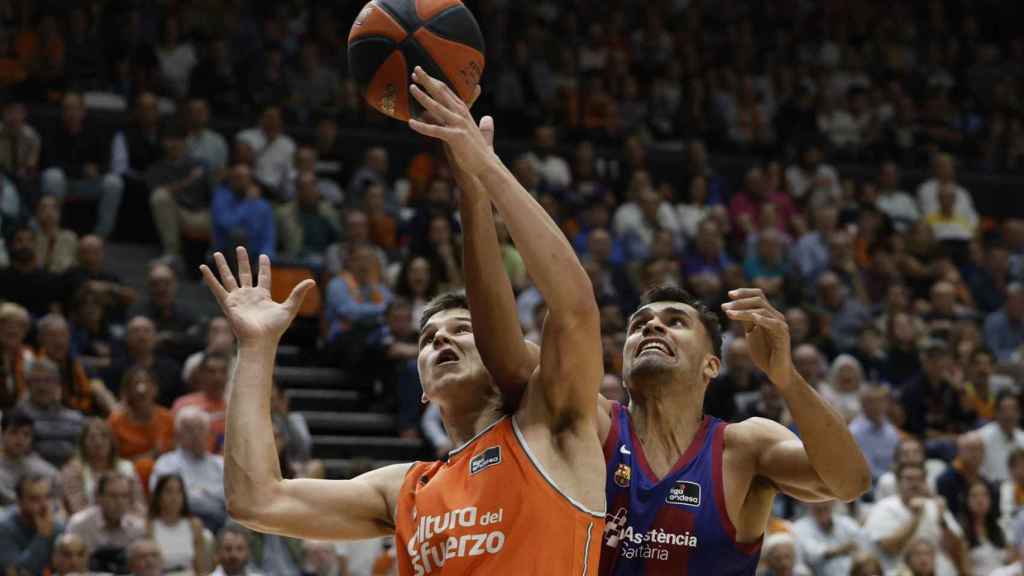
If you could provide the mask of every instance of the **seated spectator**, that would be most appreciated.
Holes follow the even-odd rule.
[[[838,201],[841,195],[839,179],[836,170],[830,165],[823,162],[821,146],[814,142],[808,142],[801,149],[799,163],[789,166],[784,173],[789,193],[797,200],[807,202],[816,207],[827,205],[832,202]]]
[[[160,74],[164,85],[172,96],[177,99],[184,98],[189,92],[189,82],[192,71],[198,62],[196,51],[191,42],[180,40],[179,21],[176,17],[167,16],[163,20],[159,44],[155,47],[159,62]]]
[[[162,135],[163,155],[148,167],[144,175],[146,184],[151,191],[149,200],[154,222],[166,257],[179,258],[183,256],[182,240],[208,240],[211,236],[211,205],[208,173],[202,163],[186,154],[185,133],[178,129],[168,129]]]
[[[40,317],[51,311],[65,296],[62,292],[62,286],[59,278],[42,269],[36,256],[34,245],[34,231],[27,226],[18,226],[11,235],[10,249],[10,267],[0,269],[0,301],[12,302],[24,306],[34,319]]]
[[[227,255],[233,255],[235,246],[245,246],[251,255],[265,254],[273,258],[275,253],[276,241],[276,229],[273,210],[270,204],[264,197],[260,187],[251,181],[248,167],[242,164],[236,164],[232,169],[227,183],[223,183],[214,191],[211,209],[212,235],[212,248]]]
[[[10,302],[5,302],[0,305],[0,414],[7,414],[26,391],[26,386],[24,370],[26,362],[34,357],[32,349],[24,344],[31,322],[27,310],[20,305]]]
[[[273,534],[250,531],[249,542],[251,557],[250,562],[264,574],[298,574],[303,564],[303,540]]]
[[[307,172],[313,173],[315,184],[321,198],[332,206],[340,206],[344,198],[344,193],[335,180],[321,174],[318,148],[311,145],[301,145],[297,148],[293,172],[289,177],[287,185],[289,189],[288,197],[294,200],[299,176]]]
[[[556,190],[566,190],[570,187],[572,175],[568,162],[556,153],[558,144],[557,139],[557,131],[555,127],[550,125],[543,125],[536,128],[534,132],[534,141],[530,152],[526,153],[526,158],[533,164],[536,171],[544,181],[546,185]]]
[[[191,514],[186,496],[187,492],[181,477],[175,474],[169,474],[161,477],[157,482],[150,500],[148,511],[147,533],[159,547],[162,553],[166,570],[194,571],[198,574],[206,574],[211,570],[210,561],[208,557],[208,543],[213,537],[203,526],[202,522]]]
[[[300,119],[304,122],[312,116],[324,114],[335,111],[341,95],[341,83],[334,69],[321,63],[320,50],[314,41],[306,41],[302,46],[299,58],[300,64],[290,77],[289,83],[292,89],[293,98],[291,104]]]
[[[276,201],[286,200],[286,180],[292,169],[296,147],[295,142],[285,134],[280,107],[274,104],[269,104],[262,107],[259,125],[242,131],[236,135],[235,141],[244,147],[253,160],[253,178],[264,191],[267,198]]]
[[[956,181],[955,160],[950,154],[940,153],[932,158],[933,177],[922,183],[917,190],[917,199],[921,214],[926,215],[940,212],[942,203],[940,197],[943,187],[947,187],[948,193],[952,193],[952,213],[956,214],[976,226],[978,221],[978,217],[970,193]]]
[[[62,390],[59,367],[47,358],[36,358],[28,363],[25,370],[28,395],[19,404],[17,409],[23,411],[33,423],[34,446],[41,457],[56,468],[62,467],[73,455],[85,419],[80,412],[64,407],[61,402]]]
[[[837,229],[838,219],[838,212],[835,207],[826,205],[817,207],[813,210],[813,230],[798,237],[790,255],[792,260],[804,281],[816,281],[819,275],[826,271],[830,265],[830,249],[829,240]]]
[[[861,404],[860,400],[864,378],[863,369],[858,361],[852,355],[842,354],[834,360],[830,369],[827,381],[820,390],[822,397],[832,405],[845,418],[848,423],[861,414]]]
[[[112,346],[114,337],[101,294],[90,285],[83,285],[73,301],[70,316],[71,348],[87,372],[94,373],[110,366]]]
[[[44,476],[56,481],[58,477],[58,470],[33,451],[33,421],[20,410],[5,412],[0,422],[2,429],[2,436],[0,436],[0,507],[5,507],[16,503],[16,488],[19,479],[27,475]],[[55,492],[59,492],[59,486],[54,482]]]
[[[389,158],[387,150],[382,147],[370,147],[366,151],[362,165],[355,170],[345,189],[345,206],[350,207],[364,207],[366,190],[372,185],[381,185],[385,191],[386,204],[390,210],[394,211],[398,209],[400,204],[397,194],[391,186],[389,179]]]
[[[271,398],[271,414],[275,429],[275,433],[280,432],[280,440],[283,446],[279,452],[294,466],[293,476],[298,477],[310,477],[311,466],[315,466],[319,464],[310,459],[312,451],[312,437],[305,419],[302,413],[289,411],[289,399],[275,381],[272,385]]]
[[[726,253],[724,235],[720,226],[715,220],[709,218],[700,223],[694,244],[688,248],[682,259],[682,271],[683,275],[690,278],[706,274],[721,277],[726,268],[733,264]]]
[[[946,470],[948,464],[942,460],[934,459],[926,459],[924,445],[914,436],[904,435],[894,453],[892,467],[877,480],[875,487],[875,501],[898,494],[898,484],[895,472],[902,464],[909,463],[924,466],[926,471],[926,481],[928,489],[931,493],[935,492],[936,479]]]
[[[877,196],[874,202],[875,206],[890,219],[897,231],[902,232],[908,230],[911,224],[921,218],[921,213],[913,197],[905,191],[900,188],[900,174],[897,164],[891,161],[882,163],[879,173],[877,188]]]
[[[829,366],[822,353],[812,344],[805,342],[794,347],[793,354],[793,363],[797,371],[812,388],[819,391],[825,384],[825,375]],[[786,313],[787,321],[791,328],[791,333],[795,332],[793,327],[797,324],[791,319],[801,318],[800,322],[807,322],[806,314],[801,308],[792,308]]]
[[[191,512],[200,518],[208,529],[215,531],[223,525],[227,517],[224,489],[224,471],[222,458],[208,451],[210,431],[209,416],[197,407],[186,407],[177,413],[175,419],[175,434],[177,449],[162,455],[157,461],[149,480],[151,492],[155,490],[157,482],[165,475],[175,474],[181,477],[187,490],[186,497]]]
[[[869,553],[860,553],[853,561],[849,575],[852,576],[881,576],[884,572],[883,567],[878,557]]]
[[[996,488],[981,473],[981,466],[985,458],[984,453],[985,448],[982,438],[975,430],[961,435],[957,438],[956,449],[956,457],[946,471],[936,479],[936,492],[945,499],[947,508],[956,518],[963,518],[967,511],[968,505],[968,488],[971,483],[977,480],[983,481],[990,490],[993,502],[996,496]]]
[[[853,351],[856,347],[860,330],[871,321],[871,315],[867,307],[854,296],[847,287],[843,286],[838,275],[831,271],[826,271],[819,276],[816,283],[818,300],[820,312],[829,319],[829,327],[836,344],[841,351]]]
[[[220,453],[223,447],[223,438],[225,429],[226,399],[225,393],[229,378],[228,370],[231,359],[226,353],[211,353],[205,354],[197,369],[197,391],[180,397],[173,403],[172,412],[176,415],[188,407],[197,407],[208,416],[211,434],[209,440],[211,450],[216,453]]]
[[[372,185],[365,190],[365,208],[370,229],[370,236],[374,244],[389,253],[394,252],[398,247],[398,230],[399,224],[397,220],[387,208],[385,201],[385,191],[383,187],[376,185]],[[436,186],[431,186],[430,191],[436,190]]]
[[[132,478],[117,472],[108,472],[98,478],[96,488],[96,503],[72,515],[68,521],[67,532],[79,536],[91,552],[90,559],[90,569],[99,571],[122,572],[126,564],[126,549],[134,541],[145,536],[145,520],[132,510]]]
[[[313,576],[328,576],[341,573],[343,564],[335,550],[335,544],[330,542],[304,540],[302,553],[304,560],[300,570],[304,575]],[[345,563],[345,568],[352,574],[352,569]]]
[[[894,455],[899,447],[901,437],[900,433],[892,423],[888,417],[890,398],[889,389],[883,386],[867,385],[862,387],[860,394],[860,414],[850,422],[850,431],[871,466],[872,477],[875,481],[892,468]]]
[[[978,226],[977,216],[966,213],[956,211],[955,204],[956,199],[954,186],[948,183],[939,185],[938,192],[938,206],[934,211],[926,213],[925,218],[927,222],[931,227],[935,238],[941,242],[949,242],[966,243],[974,237]]]
[[[74,232],[60,227],[61,221],[61,200],[53,196],[43,196],[36,205],[35,222],[37,228],[34,251],[43,269],[52,274],[62,274],[74,265],[78,247],[78,238]]]
[[[1000,484],[999,495],[1000,518],[1003,526],[1007,527],[1012,526],[1013,519],[1024,505],[1024,448],[1015,448],[1010,453],[1008,459],[1009,478]]]
[[[138,94],[129,125],[115,134],[111,148],[111,163],[113,172],[121,176],[128,176],[132,178],[141,178],[153,164],[159,160],[162,154],[159,102],[157,96],[151,92],[145,91]]]
[[[984,445],[984,459],[981,469],[982,475],[991,482],[999,483],[1007,481],[1010,477],[1008,465],[1010,456],[1014,451],[1024,448],[1024,431],[1020,426],[1020,412],[1019,401],[1016,395],[1010,390],[1003,390],[995,399],[995,419],[979,429],[980,438]]]
[[[197,369],[207,354],[215,353],[226,354],[231,358],[229,373],[233,373],[237,362],[236,345],[236,339],[228,321],[222,316],[214,316],[207,321],[206,342],[204,349],[192,353],[183,364],[181,374],[181,381],[185,383],[188,390],[199,390],[198,373]],[[167,405],[173,404],[172,400]]]
[[[49,476],[28,474],[19,479],[16,488],[17,504],[0,512],[0,566],[32,574],[41,574],[50,562],[56,540],[60,537],[64,529],[63,524],[54,518],[57,508],[53,495],[53,479]]]
[[[729,214],[733,221],[733,226],[740,238],[744,238],[758,230],[764,228],[764,223],[760,221],[760,215],[765,205],[774,206],[777,217],[777,229],[783,233],[790,228],[790,223],[796,211],[790,196],[780,190],[771,190],[763,170],[758,166],[753,166],[747,173],[744,179],[744,188],[733,195],[729,203]]]
[[[71,576],[88,572],[90,552],[82,538],[76,534],[70,533],[63,533],[56,541],[54,547],[50,574],[54,576]]]
[[[200,97],[192,97],[188,102],[187,134],[185,140],[185,148],[187,156],[194,161],[199,162],[204,168],[211,186],[216,185],[224,176],[228,160],[228,146],[223,136],[209,127],[210,110],[207,101]]]
[[[152,320],[144,316],[135,316],[127,323],[123,344],[116,350],[110,366],[104,376],[109,388],[119,397],[124,397],[124,392],[120,387],[127,372],[136,367],[146,368],[156,379],[158,390],[157,402],[164,406],[171,406],[187,389],[183,384],[180,376],[181,370],[177,362],[157,350],[157,334],[155,325]]]
[[[41,139],[37,131],[26,120],[26,107],[23,103],[15,99],[9,99],[3,107],[3,120],[0,126],[0,166],[6,174],[20,183],[28,180],[38,175],[41,147]]]
[[[198,315],[188,303],[178,298],[177,274],[172,268],[163,263],[155,263],[150,266],[147,281],[147,298],[129,310],[128,317],[145,316],[153,321],[157,328],[157,347],[158,351],[172,358],[182,358],[195,348],[195,333],[199,320]]]
[[[152,539],[145,538],[133,541],[128,547],[126,553],[127,566],[131,576],[159,576],[165,574],[163,556],[160,546]],[[199,575],[204,572],[195,572]]]
[[[63,404],[68,408],[90,415],[107,415],[116,403],[116,399],[101,380],[90,378],[82,364],[70,347],[70,328],[66,320],[58,314],[50,314],[39,320],[37,327],[39,344],[39,356],[51,361],[59,368]]]
[[[902,556],[902,565],[893,573],[897,576],[940,576],[964,573],[960,570],[962,565],[950,567],[939,563],[938,547],[936,543],[930,540],[919,538],[912,541],[907,547],[905,552]]]
[[[422,256],[411,256],[402,264],[395,286],[395,295],[406,299],[412,307],[412,328],[418,329],[424,308],[429,301],[440,293],[440,282],[435,270],[429,260]]]
[[[157,404],[155,400],[157,395],[157,382],[152,372],[141,366],[135,366],[126,371],[121,382],[121,401],[109,419],[111,429],[117,442],[120,457],[131,460],[140,479],[145,483],[157,457],[173,448],[173,418],[169,410]]]
[[[1003,307],[988,315],[984,323],[984,335],[985,345],[995,353],[999,364],[1006,364],[1014,353],[1024,345],[1024,285],[1017,282],[1011,282],[1006,289],[1006,300]]]
[[[962,547],[962,530],[953,517],[946,509],[944,500],[929,497],[924,466],[906,463],[897,468],[899,494],[879,500],[871,510],[864,524],[864,532],[879,550],[882,562],[888,572],[897,568],[901,560],[917,540],[922,540],[934,547],[942,545],[937,554],[935,576],[955,576],[958,572],[953,560],[957,553],[956,547]],[[946,543],[954,545],[951,549]]]
[[[796,521],[793,526],[794,537],[799,551],[799,556],[813,573],[820,576],[849,576],[855,556],[866,546],[867,541],[858,523],[850,517],[838,514],[834,510],[834,503],[829,501],[808,504],[808,514]]]
[[[971,574],[990,574],[1003,565],[1009,556],[1006,537],[1000,525],[999,511],[994,502],[989,484],[980,478],[969,482],[967,489],[967,507],[960,523],[964,528],[968,549],[968,563]]]
[[[418,423],[420,416],[420,384],[416,365],[419,352],[418,331],[411,322],[412,310],[409,302],[400,297],[390,301],[385,312],[385,323],[370,333],[367,339],[367,349],[361,364],[370,380],[367,384],[373,389],[373,380],[379,380],[383,385],[383,394],[374,400],[378,401],[395,402],[398,406],[388,406],[392,409],[397,408],[399,435],[406,438],[419,438]]]
[[[340,227],[338,214],[331,204],[323,199],[317,186],[315,174],[311,172],[301,172],[296,179],[296,192],[293,200],[288,202],[278,210],[278,224],[284,249],[284,257],[318,267],[323,265],[323,256],[329,246],[341,239]]]
[[[100,237],[93,235],[85,235],[78,242],[78,251],[76,263],[65,274],[66,290],[71,294],[77,294],[86,284],[100,296],[105,309],[112,321],[123,322],[125,309],[134,303],[137,295],[135,290],[124,283],[120,277],[106,269],[104,255],[104,242]]]
[[[77,454],[64,466],[61,472],[61,484],[63,489],[65,506],[69,514],[74,514],[96,503],[95,498],[98,479],[106,473],[117,473],[129,479],[132,487],[131,509],[138,512],[145,509],[142,488],[131,462],[120,457],[115,437],[110,427],[105,421],[95,418],[89,418],[83,427],[79,441]]]
[[[750,407],[757,401],[760,391],[762,376],[756,369],[751,359],[748,345],[745,338],[738,337],[731,340],[727,345],[723,345],[723,366],[720,376],[706,392],[704,407],[706,413],[727,421],[737,421],[740,416],[749,412]]]
[[[243,74],[244,64],[234,62],[229,51],[227,38],[220,35],[210,38],[204,55],[192,71],[189,83],[190,97],[201,98],[209,102],[213,112],[219,116],[235,113],[244,106],[241,92],[245,79]]]
[[[792,534],[785,532],[780,532],[766,536],[763,543],[758,573],[763,574],[769,574],[773,576],[811,576],[806,566],[799,562],[797,552],[797,542]]]
[[[106,153],[110,149],[100,138],[101,132],[85,122],[86,114],[82,96],[70,90],[63,96],[61,121],[45,139],[49,144],[44,149],[42,188],[44,195],[52,195],[62,200],[73,201],[81,199],[98,200],[98,215],[94,234],[106,239],[114,230],[122,198],[124,185],[121,177],[113,173],[104,174],[108,160]]]
[[[951,378],[955,370],[948,347],[944,342],[932,340],[924,344],[921,356],[921,372],[902,386],[901,401],[906,418],[905,431],[930,440],[950,441],[957,435],[974,426],[974,421],[961,404],[959,395]]]
[[[654,190],[649,173],[642,171],[634,174],[630,182],[627,194],[627,202],[621,205],[614,213],[612,226],[615,236],[634,246],[632,250],[627,249],[634,257],[644,258],[649,250],[654,230],[661,228],[667,229],[673,236],[673,240],[677,241],[681,233],[681,229],[671,205]]]
[[[237,524],[229,524],[218,533],[217,566],[211,576],[260,576],[260,573],[250,569],[250,557],[249,532]]]
[[[328,283],[326,294],[326,318],[328,325],[328,340],[333,341],[354,329],[363,330],[371,330],[378,325],[385,310],[392,297],[391,292],[381,279],[374,252],[368,245],[356,247],[345,261],[345,271]]]
[[[771,300],[775,301],[781,297],[789,265],[785,254],[786,246],[785,236],[781,233],[774,229],[767,229],[757,234],[756,251],[752,254],[748,255],[743,264],[744,274],[749,282],[755,287],[760,288]]]

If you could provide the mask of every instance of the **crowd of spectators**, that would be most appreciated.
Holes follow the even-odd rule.
[[[788,318],[797,370],[847,418],[873,469],[874,489],[861,502],[802,505],[781,496],[761,550],[765,574],[1020,575],[1024,545],[1024,433],[1020,408],[1024,370],[1024,221],[977,211],[975,195],[957,176],[966,168],[1006,174],[1020,171],[1024,157],[1024,39],[1010,23],[1018,8],[994,1],[848,2],[658,0],[643,2],[469,1],[487,38],[488,66],[479,107],[497,118],[498,138],[529,140],[528,151],[503,159],[569,237],[591,278],[602,317],[607,396],[621,399],[623,326],[644,288],[665,282],[685,286],[715,309],[732,287],[759,286]],[[319,345],[326,361],[346,370],[368,407],[397,414],[396,435],[425,439],[439,455],[451,448],[436,409],[422,407],[415,363],[420,315],[430,297],[463,286],[457,189],[440,149],[426,143],[408,160],[386,145],[352,149],[343,131],[351,127],[397,129],[364,105],[346,71],[344,38],[362,2],[80,2],[67,11],[29,0],[0,0],[0,87],[4,92],[0,145],[0,417],[0,565],[33,574],[82,572],[241,574],[250,566],[267,574],[387,574],[394,552],[387,540],[346,544],[303,542],[245,531],[226,517],[222,484],[225,395],[234,357],[234,339],[224,318],[205,317],[177,292],[199,253],[242,245],[320,278]],[[729,421],[760,415],[792,426],[784,402],[751,361],[741,328],[727,325],[722,374],[708,389],[705,411]],[[151,224],[163,255],[148,268],[145,286],[130,286],[110,271],[104,250],[127,222]],[[305,423],[278,389],[271,404],[284,475],[322,477]],[[499,218],[498,235],[526,337],[539,341],[545,308]],[[649,161],[651,144],[686,143],[670,175]],[[753,158],[740,173],[723,173],[720,160],[734,153]],[[115,130],[98,118],[111,110],[125,112]],[[868,168],[868,178],[841,169],[848,161]],[[923,167],[924,180],[903,176]]]

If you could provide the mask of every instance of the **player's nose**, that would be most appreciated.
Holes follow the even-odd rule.
[[[649,320],[645,323],[641,332],[645,336],[656,334],[666,334],[666,326],[656,317]]]

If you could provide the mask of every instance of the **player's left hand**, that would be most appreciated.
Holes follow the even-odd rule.
[[[412,76],[414,83],[410,85],[410,92],[423,107],[426,112],[422,119],[409,119],[409,126],[418,133],[442,140],[448,147],[461,168],[471,175],[478,175],[492,162],[493,152],[484,130],[489,125],[493,131],[493,121],[485,117],[478,126],[471,114],[468,105],[464,102],[443,82],[430,76],[418,66]]]
[[[730,319],[742,322],[752,361],[761,370],[766,373],[771,381],[779,388],[789,385],[792,373],[790,334],[784,315],[771,305],[761,289],[753,288],[741,288],[729,292],[730,301],[721,306]]]

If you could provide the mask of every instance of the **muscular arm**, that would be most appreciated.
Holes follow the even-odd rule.
[[[463,265],[468,299],[475,332],[487,335],[477,340],[477,346],[484,364],[501,390],[508,405],[517,405],[523,389],[538,363],[538,349],[525,340],[518,317],[512,284],[503,265],[490,200],[480,180],[461,169],[446,147],[446,151],[458,186],[461,191],[460,206],[464,238],[463,247]]]
[[[237,284],[221,253],[214,254],[224,286],[206,266],[202,267],[204,278],[217,299],[239,341],[238,363],[229,390],[224,458],[225,474],[224,486],[229,514],[244,525],[255,530],[300,538],[327,540],[372,538],[392,533],[395,499],[409,465],[394,465],[370,472],[355,479],[339,481],[306,479],[286,480],[282,478],[273,432],[270,396],[275,357],[280,337],[292,320],[312,282],[308,280],[295,288],[285,304],[274,303],[270,296],[270,262],[264,255],[260,259],[259,283],[254,288],[245,249],[238,249],[239,277]]]
[[[596,399],[603,371],[598,311],[590,280],[565,236],[542,207],[538,204],[495,156],[488,168],[481,172],[480,180],[500,212],[533,280],[548,306],[548,314],[544,324],[538,376],[545,407],[555,417],[568,416],[571,422],[580,416],[590,422],[596,409]]]

